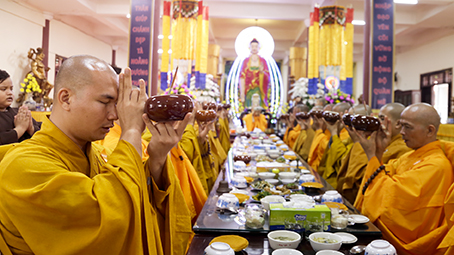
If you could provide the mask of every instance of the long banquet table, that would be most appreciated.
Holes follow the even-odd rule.
[[[242,252],[236,254],[261,255],[271,254],[273,250],[269,246],[267,235],[270,231],[267,218],[263,229],[247,229],[239,220],[237,214],[221,214],[216,211],[216,203],[219,195],[216,191],[220,182],[224,179],[230,183],[230,178],[234,175],[233,164],[232,150],[231,149],[225,164],[225,174],[220,173],[198,218],[193,228],[196,235],[192,241],[187,253],[189,255],[195,254],[199,255],[204,254],[204,250],[213,238],[222,235],[238,235],[246,238],[249,242],[249,246]],[[373,240],[381,238],[381,233],[379,229],[369,221],[367,224],[349,226],[345,229],[338,232],[345,232],[355,235],[359,240],[353,244],[343,244],[340,251],[346,254],[350,254],[348,250],[355,245],[367,245]],[[300,158],[299,159],[302,165],[309,169],[319,182],[323,184],[325,188],[317,190],[313,193],[306,191],[307,195],[318,195],[322,194],[327,190],[333,189],[323,178]],[[312,248],[307,238],[306,232],[302,241],[297,249],[304,253],[304,255],[311,255],[316,253]],[[344,198],[344,203],[349,209],[349,214],[361,214]],[[255,193],[248,186],[247,190],[251,196]],[[249,199],[245,204],[253,202]],[[333,229],[329,232],[336,232],[338,231]]]

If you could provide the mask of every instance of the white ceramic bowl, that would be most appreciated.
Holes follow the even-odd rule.
[[[285,249],[279,249],[272,252],[272,255],[304,255],[303,253],[297,250],[292,249],[288,249],[284,248]]]
[[[342,244],[342,237],[328,232],[316,232],[309,235],[309,240],[312,247],[315,251],[326,250],[339,250]],[[330,239],[336,241],[333,243],[323,243],[315,241],[314,238],[325,238]]]
[[[247,183],[245,178],[243,177],[245,176],[237,176],[231,179],[231,184],[236,187],[239,188],[247,188]]]
[[[280,153],[268,153],[268,156],[272,159],[277,159],[280,155]]]
[[[259,178],[264,179],[269,179],[274,178],[276,174],[275,173],[267,172],[259,172],[258,174]]]
[[[216,206],[219,208],[233,208],[238,209],[239,207],[239,201],[237,197],[234,194],[224,193],[218,199],[216,203]]]
[[[281,179],[281,181],[284,185],[285,184],[295,183],[295,179]]]
[[[378,239],[380,240],[375,240],[373,241],[366,247],[365,252],[366,254],[383,255],[397,255],[395,247],[385,240],[382,240]]]
[[[301,236],[297,233],[293,231],[283,230],[278,230],[276,231],[269,232],[267,236],[271,247],[271,248],[276,249],[280,249],[284,248],[291,249],[296,249],[301,241]],[[286,237],[296,239],[292,241],[286,241],[277,239],[275,239],[279,237]]]
[[[254,159],[256,158],[257,154],[258,153],[253,152],[250,152],[246,154],[251,157],[251,159],[255,160]]]
[[[300,184],[308,182],[315,182],[315,176],[311,174],[304,174],[300,176],[299,181]]]
[[[322,250],[320,251],[319,251],[315,254],[318,255],[343,255],[345,254],[338,251],[330,250]]]
[[[343,203],[343,201],[342,196],[337,192],[339,191],[333,190],[328,190],[322,195],[321,202],[332,202]]]
[[[235,253],[233,249],[229,246],[229,244],[221,242],[215,242],[205,248],[205,254],[208,255],[234,255]]]
[[[273,185],[277,185],[279,182],[279,180],[275,179],[265,179],[265,181]]]
[[[269,210],[269,204],[272,203],[282,203],[286,201],[284,197],[277,195],[270,195],[261,199],[260,201],[263,206],[266,210]]]
[[[297,174],[296,172],[281,172],[280,171],[279,176],[281,180],[284,179],[290,179],[294,180],[296,178]]]

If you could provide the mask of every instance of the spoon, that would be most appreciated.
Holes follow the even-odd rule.
[[[357,245],[355,246],[350,249],[350,253],[353,254],[360,254],[365,250],[366,246],[364,245]]]

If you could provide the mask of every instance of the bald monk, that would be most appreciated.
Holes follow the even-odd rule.
[[[209,128],[207,123],[201,123],[201,125],[197,125],[195,121],[195,114],[189,119],[189,123],[184,131],[182,138],[179,143],[180,146],[185,153],[192,164],[198,175],[201,183],[207,196],[210,192],[215,180],[214,177],[215,176],[212,165],[213,161],[211,155],[210,147],[207,142],[207,137]],[[201,108],[200,104],[197,101],[195,104],[194,112]]]
[[[200,181],[196,171],[182,149],[177,145],[171,149],[169,156],[176,175],[179,181],[179,184],[184,195],[185,201],[190,213],[192,224],[194,224],[204,205],[207,199],[207,196]],[[97,141],[105,148],[111,151],[114,150],[120,140],[121,134],[121,128],[119,125],[118,120],[116,120],[113,127],[103,140]],[[142,160],[148,160],[148,155],[147,148],[152,136],[148,129],[146,129],[142,134],[142,152],[143,150]]]
[[[343,185],[337,190],[352,203],[354,203],[367,165],[368,160],[366,155],[360,144],[356,140],[347,156],[352,159],[348,161],[346,166],[343,161],[342,163],[340,173],[338,180]],[[399,103],[390,103],[385,105],[380,109],[379,116],[380,119],[384,120],[386,116],[391,123],[391,140],[384,153],[382,159],[383,163],[386,164],[392,159],[398,159],[399,157],[412,150],[408,147],[407,147],[400,134],[400,127],[399,123],[400,115],[405,108],[406,107]],[[360,104],[355,110],[357,113],[364,109]],[[359,204],[357,210],[361,209]]]
[[[311,117],[309,120],[301,122],[302,126],[303,124],[306,131],[306,138],[304,143],[302,147],[298,150],[298,154],[302,157],[303,160],[308,161],[308,159],[312,143],[315,136],[315,130],[317,130],[319,125],[321,125],[321,121],[316,121]],[[323,110],[323,106],[317,106],[317,105],[312,108],[312,110]]]
[[[322,176],[335,190],[337,187],[337,174],[339,169],[339,165],[336,165],[336,161],[338,161],[339,153],[342,153],[343,149],[336,146],[337,144],[332,145],[334,141],[347,144],[348,142],[349,135],[342,122],[342,117],[344,113],[348,112],[350,105],[349,103],[342,102],[335,105],[332,110],[333,111],[338,113],[341,118],[332,124],[324,120],[327,129],[330,135],[328,143],[325,149],[321,146],[318,147],[318,151],[313,153],[323,153],[317,170],[320,176]]]
[[[296,144],[297,139],[301,132],[301,127],[298,123],[296,119],[296,114],[305,110],[305,105],[301,104],[300,104],[293,106],[293,110],[291,114],[289,114],[289,121],[293,127],[289,130],[287,138],[287,144],[290,148],[294,148],[295,142]]]
[[[255,107],[252,113],[247,114],[243,119],[244,122],[248,131],[252,131],[257,128],[264,132],[266,129],[268,125],[265,115],[261,114],[263,108],[259,107]]]
[[[227,109],[222,108],[219,118],[220,129],[219,130],[219,139],[223,149],[226,154],[227,154],[230,149],[231,144],[230,143],[230,133],[228,111]]]
[[[108,254],[184,254],[192,227],[189,212],[173,169],[167,159],[167,154],[180,138],[191,114],[175,126],[165,123],[153,124],[143,112],[146,97],[145,82],[140,80],[140,90],[132,89],[130,68],[126,68],[124,73],[118,77],[115,72],[106,62],[91,56],[73,56],[64,61],[56,78],[53,110],[49,119],[44,121],[41,131],[28,140],[16,146],[7,153],[0,164],[0,230],[1,234],[0,249],[3,254]],[[121,139],[114,151],[109,155],[106,162],[101,155],[101,148],[91,142],[103,138],[119,117],[123,130]],[[153,135],[148,148],[149,160],[142,165],[141,134],[146,125]]]
[[[304,122],[304,120],[300,120],[296,119],[296,115],[295,113],[295,118],[297,122],[299,127],[300,127],[300,131],[298,136],[296,139],[292,148],[295,153],[299,154],[300,150],[301,150],[303,145],[305,141],[307,136],[306,132],[307,126]],[[300,104],[295,106],[295,111],[298,113],[303,112],[307,113],[309,112],[309,108],[308,106],[303,104]]]
[[[293,122],[295,121],[290,121],[290,116],[292,115],[293,111],[293,107],[291,107],[288,111],[289,118],[287,119],[281,119],[281,121],[285,124],[286,128],[286,130],[283,137],[283,142],[288,145],[288,138],[289,132],[293,129],[294,125],[296,126],[297,125]]]
[[[399,255],[414,254],[444,254],[436,249],[447,232],[447,224],[444,218],[443,201],[453,180],[453,173],[451,164],[445,155],[436,136],[440,122],[440,118],[436,110],[431,105],[419,103],[409,106],[402,112],[400,121],[402,137],[408,147],[415,150],[405,154],[396,160],[391,160],[387,165],[382,165],[383,154],[391,139],[391,122],[385,118],[383,129],[372,133],[369,140],[363,132],[355,132],[369,160],[368,164],[357,200],[361,199],[362,213],[368,217],[382,231],[383,237],[395,246]]]
[[[326,123],[323,118],[312,117],[313,123],[317,123],[314,127],[315,132],[314,133],[314,137],[309,150],[308,158],[307,162],[313,169],[318,171],[318,166],[319,166],[328,143],[331,136],[330,131],[326,127]],[[328,111],[332,110],[332,105],[327,105],[322,111]]]

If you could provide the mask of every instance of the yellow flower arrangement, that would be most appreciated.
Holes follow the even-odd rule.
[[[21,83],[21,86],[20,91],[26,93],[30,93],[35,92],[42,93],[42,90],[39,85],[34,76],[31,73],[27,75],[28,76],[24,79],[24,83]]]

